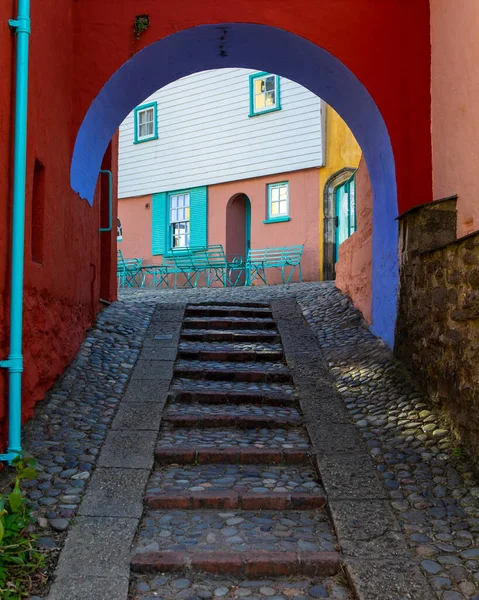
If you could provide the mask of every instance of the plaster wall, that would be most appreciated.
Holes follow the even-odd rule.
[[[23,345],[24,363],[23,386],[23,419],[30,417],[36,402],[44,397],[45,392],[75,355],[87,329],[93,322],[99,307],[100,282],[105,266],[100,259],[100,190],[96,191],[93,207],[78,198],[69,185],[69,171],[74,139],[72,128],[73,17],[71,0],[60,4],[55,0],[46,0],[41,3],[33,2],[31,9],[32,32],[30,50],[25,242],[24,327]],[[2,3],[0,7],[0,69],[2,76],[0,87],[0,299],[3,293],[4,303],[0,302],[0,346],[1,358],[7,355],[9,327],[8,310],[11,201],[11,175],[12,169],[14,61],[15,37],[8,29],[7,20],[17,15],[12,12],[15,2]],[[44,167],[44,208],[35,214],[35,229],[43,233],[41,260],[33,261],[32,245],[34,166],[37,159]],[[5,440],[6,393],[0,386],[0,447]],[[106,163],[116,172],[116,143],[114,143]],[[114,298],[116,291],[110,284],[108,300]]]
[[[431,176],[429,0],[392,0],[379,3],[375,0],[325,0],[313,4],[305,0],[267,0],[259,4],[256,0],[226,0],[222,2],[199,3],[195,0],[184,0],[182,4],[144,0],[140,12],[149,14],[150,26],[138,41],[132,31],[135,16],[138,12],[137,0],[83,0],[73,4],[75,24],[74,34],[75,64],[73,75],[75,90],[73,115],[77,132],[91,104],[107,81],[126,62],[144,48],[175,33],[204,24],[239,23],[259,23],[296,34],[329,52],[350,69],[367,90],[384,118],[392,143],[397,172],[399,212],[432,198]],[[157,70],[149,91],[132,85],[124,91],[124,97],[131,105],[114,126],[115,129],[137,103],[163,85],[164,73]],[[345,118],[350,108],[359,106],[344,81],[342,97],[336,96],[333,103],[326,97],[332,88],[338,86],[336,81],[319,95]],[[360,125],[365,113],[356,111],[348,122],[363,150],[368,150],[377,140],[364,144],[359,137],[365,134]],[[227,33],[224,40],[224,67],[230,67],[230,57],[233,52],[234,36]],[[297,82],[306,81],[305,74],[312,65],[309,54],[304,54],[300,70],[295,63]],[[194,51],[189,50],[190,72],[218,67],[203,63],[202,69]],[[185,56],[177,47],[175,57],[178,76],[186,75]],[[116,119],[118,98],[111,97],[110,115]],[[258,56],[257,68],[267,67],[262,56]],[[89,184],[86,180],[81,192],[85,194]],[[408,45],[404,44],[405,30],[408,36]],[[320,76],[311,72],[311,81]],[[99,19],[99,13],[109,18]],[[105,123],[105,131],[112,125]]]
[[[458,194],[457,211],[457,233],[459,237],[479,229],[479,204],[477,200],[479,157],[479,115],[477,111],[477,99],[479,95],[479,72],[477,65],[479,54],[479,3],[475,0],[431,0],[432,84],[432,140],[433,162],[433,196],[437,199]]]
[[[125,258],[143,258],[144,264],[157,264],[161,260],[158,256],[153,257],[152,252],[152,195],[143,196],[119,199],[118,204],[118,213],[122,226],[122,241],[118,243],[118,248],[122,253]]]
[[[329,178],[337,172],[346,167],[358,168],[361,157],[361,149],[350,129],[345,122],[332,107],[326,104],[326,120],[325,137],[326,141],[325,166],[319,169],[320,183],[320,194],[319,249],[320,279],[323,279],[323,270],[324,210],[324,188]]]
[[[319,237],[317,225],[319,214],[319,184],[318,169],[304,170],[208,186],[208,244],[222,244],[226,252],[228,248],[227,235],[227,204],[236,194],[245,194],[251,200],[251,248],[258,248],[305,244],[302,263],[304,280],[314,281],[319,279]],[[151,210],[146,210],[144,205],[152,203],[151,195],[119,200],[119,215],[123,230],[123,241],[117,245],[125,257],[143,258],[144,263],[160,264],[162,256],[152,255],[151,240],[152,223]],[[267,184],[284,181],[289,181],[290,205],[290,222],[263,224],[267,216]],[[280,283],[280,276],[271,271],[268,275],[268,283]]]
[[[355,306],[360,310],[369,324],[372,320],[372,231],[373,227],[372,218],[372,205],[373,201],[371,184],[365,160],[362,158],[356,175],[356,190],[357,230],[339,246],[339,259],[336,265],[336,286],[351,297]]]
[[[277,247],[304,244],[302,264],[303,280],[308,281],[319,280],[319,234],[317,226],[319,215],[319,184],[318,169],[309,169],[270,176],[215,185],[208,188],[208,240],[210,244],[222,244],[226,248],[226,219],[228,202],[236,194],[243,193],[251,200],[251,248]],[[289,181],[290,213],[291,221],[275,223],[262,223],[267,217],[267,184]],[[281,282],[281,276],[270,269],[267,274],[267,282],[272,284]],[[296,273],[293,280],[297,280]]]

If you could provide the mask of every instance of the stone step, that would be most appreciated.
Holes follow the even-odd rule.
[[[167,411],[162,418],[163,421],[175,427],[189,427],[216,428],[235,427],[243,429],[273,428],[282,427],[294,427],[301,424],[301,419],[297,419],[292,417],[274,417],[249,415],[219,414],[192,415],[177,413],[170,413]]]
[[[284,355],[282,349],[276,350],[223,350],[219,349],[215,350],[201,349],[185,349],[179,348],[178,355],[178,359],[190,360],[236,362],[252,362],[275,361],[281,361]]]
[[[244,428],[256,428],[261,427],[266,428],[286,426],[296,426],[301,425],[302,419],[300,412],[296,407],[282,407],[265,405],[245,404],[210,405],[202,403],[178,403],[173,402],[167,407],[162,420],[176,426],[224,427],[233,426]]]
[[[280,339],[278,331],[252,329],[244,330],[237,330],[219,329],[213,330],[204,328],[202,329],[190,329],[186,328],[181,331],[181,341],[218,342],[274,342],[278,343]]]
[[[287,366],[280,362],[267,362],[259,364],[252,362],[223,362],[192,360],[186,360],[180,359],[175,363],[174,370],[174,376],[192,379],[233,381],[260,382],[292,382],[292,376]]]
[[[184,328],[189,329],[212,330],[210,329],[231,330],[267,330],[276,329],[276,325],[274,319],[261,318],[227,317],[186,317],[183,321]]]
[[[270,465],[309,465],[314,458],[310,448],[305,449],[257,448],[252,447],[240,449],[236,448],[221,448],[203,447],[199,445],[196,447],[176,445],[173,449],[157,446],[155,453],[156,462],[161,465],[172,464],[182,465],[201,464],[215,464]]]
[[[231,301],[223,301],[219,302],[211,301],[204,302],[192,302],[186,306],[191,307],[197,307],[220,308],[234,308],[238,307],[241,308],[264,309],[270,309],[270,304],[266,302],[255,302],[247,301],[243,302]]]
[[[206,599],[223,597],[228,599],[244,598],[248,600],[263,598],[273,598],[277,600],[286,600],[290,598],[309,600],[321,598],[332,600],[348,600],[352,597],[344,583],[334,576],[316,577],[277,577],[266,579],[245,579],[229,575],[199,574],[189,573],[187,578],[180,573],[165,573],[160,575],[156,574],[132,574],[131,591],[135,600],[152,600],[156,598],[166,600],[182,600],[198,598]]]
[[[155,509],[225,509],[262,510],[311,510],[323,508],[326,503],[326,495],[313,493],[276,493],[266,494],[219,491],[215,492],[206,491],[204,492],[184,492],[168,493],[158,492],[146,494],[145,501],[148,507]]]
[[[224,393],[246,393],[262,395],[269,395],[295,397],[295,392],[294,387],[287,383],[263,382],[232,381],[212,380],[203,380],[184,378],[179,377],[171,381],[170,390],[174,392],[179,391],[184,391],[188,392],[195,391],[200,391]]]
[[[223,556],[232,555],[244,562],[249,552],[254,552],[255,567],[261,564],[259,557],[273,553],[287,559],[292,570],[285,574],[301,574],[299,557],[305,557],[324,552],[329,553],[336,551],[334,534],[325,510],[304,511],[294,510],[178,510],[148,509],[138,531],[133,547],[133,555],[132,566],[154,568],[159,558],[163,559],[170,554],[179,554],[188,559],[183,564],[195,565],[196,561],[211,553],[216,557],[209,563],[214,573]],[[334,574],[333,572],[315,574]],[[264,575],[273,574],[268,571]]]
[[[174,450],[179,447],[195,450],[199,448],[212,450],[225,449],[239,453],[246,449],[283,451],[287,450],[310,451],[310,446],[306,431],[302,427],[243,429],[231,427],[225,428],[197,429],[189,427],[185,428],[172,427],[169,423],[164,422],[161,428],[157,448]]]
[[[137,554],[132,557],[131,564],[131,570],[135,573],[180,573],[201,572],[211,574],[230,575],[243,578],[250,577],[259,577],[296,576],[300,575],[316,577],[336,575],[340,570],[339,554],[335,552],[306,552],[302,553],[286,552],[264,552],[252,550],[242,552],[205,552],[192,556],[182,552],[153,552]]]
[[[254,353],[262,351],[279,352],[283,352],[282,344],[278,343],[250,341],[236,342],[199,342],[183,340],[180,340],[179,347],[179,351],[194,352],[198,353],[203,351],[208,352],[221,352],[225,353],[232,352],[254,352]]]
[[[188,403],[193,402],[208,404],[268,404],[272,406],[296,406],[297,402],[295,397],[291,395],[282,395],[278,393],[255,392],[241,391],[202,390],[196,390],[173,391],[169,393],[169,401]]]
[[[310,467],[292,466],[264,466],[248,465],[202,464],[190,466],[171,466],[158,468],[153,473],[148,484],[146,495],[146,503],[153,508],[197,508],[260,509],[283,510],[287,509],[308,510],[322,507],[325,503],[325,494],[323,488],[317,481],[317,476]]]
[[[208,305],[204,306],[200,305],[187,305],[185,312],[185,316],[192,317],[220,317],[227,316],[225,317],[267,318],[272,319],[272,313],[270,308],[266,306],[262,307],[249,307],[240,305],[222,306],[218,306]]]

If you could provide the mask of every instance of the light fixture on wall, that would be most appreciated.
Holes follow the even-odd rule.
[[[145,206],[145,210],[149,210],[150,208],[150,203],[146,203]]]

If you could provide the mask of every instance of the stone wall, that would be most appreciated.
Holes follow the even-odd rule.
[[[356,175],[356,195],[357,229],[349,238],[342,243],[339,249],[339,259],[335,266],[336,272],[336,286],[342,291],[350,296],[355,306],[360,310],[367,321],[371,324],[372,284],[372,189],[366,164],[362,157]]]
[[[400,288],[395,353],[407,365],[434,402],[443,408],[445,417],[450,423],[458,436],[458,442],[466,446],[479,467],[479,297],[479,231],[456,240],[456,197],[416,208],[400,217]]]

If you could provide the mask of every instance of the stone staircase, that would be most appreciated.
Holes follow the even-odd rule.
[[[279,335],[268,304],[251,303],[238,305],[189,305],[186,309],[172,384],[155,452],[156,464],[147,486],[144,514],[135,540],[131,568],[136,574],[181,573],[183,577],[233,577],[238,582],[261,578],[275,578],[269,589],[288,584],[281,578],[295,576],[301,578],[306,588],[297,596],[308,597],[308,589],[325,590],[323,595],[312,593],[310,597],[349,598],[337,584],[323,583],[341,570],[335,538],[326,510],[326,498],[311,457],[311,449],[290,373],[285,361]],[[142,581],[137,590],[149,590],[151,579]],[[331,584],[337,590],[337,596],[331,592]],[[159,598],[166,594],[160,588]]]

